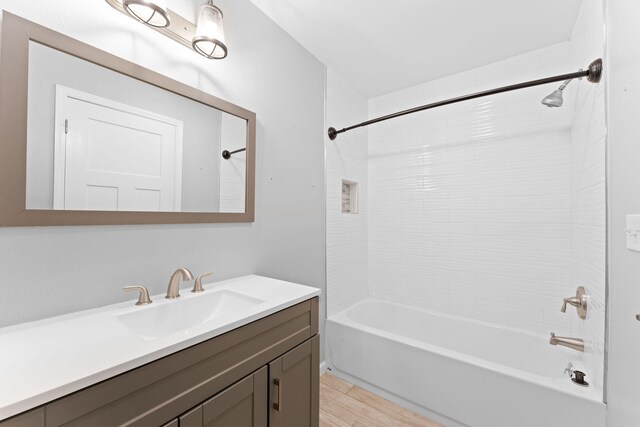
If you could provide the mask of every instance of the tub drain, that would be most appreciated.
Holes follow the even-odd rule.
[[[584,380],[585,374],[584,372],[575,370],[577,371],[573,371],[574,377],[571,378],[572,381],[577,384],[583,387],[588,387],[589,383],[588,382]]]

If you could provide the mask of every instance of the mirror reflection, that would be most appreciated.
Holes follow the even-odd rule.
[[[247,124],[245,120],[206,105],[35,42],[30,42],[29,58],[26,209],[51,210],[198,212],[245,212],[246,171],[245,152],[239,150],[246,148]],[[227,159],[223,158],[222,151],[235,152]]]

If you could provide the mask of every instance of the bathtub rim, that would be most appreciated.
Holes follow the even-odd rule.
[[[503,375],[541,387],[606,406],[602,397],[593,386],[586,388],[575,385],[566,376],[548,377],[521,370],[457,351],[379,329],[353,320],[348,317],[347,312],[355,307],[375,301],[425,313],[438,317],[461,321],[467,323],[479,324],[500,330],[508,330],[512,332],[522,333],[535,338],[542,338],[547,339],[545,335],[510,327],[494,324],[484,321],[478,321],[460,316],[435,311],[372,297],[368,297],[341,311],[326,318],[325,330],[328,336],[326,341],[328,366],[341,371],[339,367],[335,366],[331,357],[331,340],[328,325],[330,321],[371,334],[379,336],[387,340],[413,347],[443,357],[450,358],[465,364],[474,366],[489,370],[499,375]],[[579,355],[572,355],[568,353],[567,363],[572,362],[575,369],[584,370],[584,365]]]

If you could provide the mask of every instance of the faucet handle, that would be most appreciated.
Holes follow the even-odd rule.
[[[202,278],[207,277],[213,275],[213,272],[207,272],[197,276],[193,289],[191,291],[192,293],[203,292],[204,290],[201,283],[202,279]]]
[[[579,307],[581,303],[580,299],[577,297],[570,297],[568,298],[564,298],[563,300],[563,304],[561,308],[561,312],[565,313],[566,311],[567,304],[569,304],[575,307]]]
[[[124,288],[123,286],[123,291],[139,291],[139,296],[138,301],[134,304],[137,305],[144,305],[152,303],[152,301],[149,296],[148,290],[143,286],[125,286]]]
[[[566,313],[567,303],[575,307],[577,311],[579,318],[584,320],[586,318],[588,305],[588,297],[586,294],[584,287],[581,286],[577,288],[575,296],[566,298],[563,299],[563,304],[561,308],[561,312]]]

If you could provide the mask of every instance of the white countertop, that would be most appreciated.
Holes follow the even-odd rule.
[[[236,293],[264,300],[256,305],[171,334],[153,339],[146,339],[133,332],[118,320],[118,316],[164,304],[174,304],[208,294],[192,294],[187,287],[181,290],[181,297],[177,300],[165,300],[164,294],[152,296],[153,303],[146,306],[134,306],[137,296],[133,293],[131,301],[12,326],[0,329],[0,420],[10,417],[104,380],[234,329],[320,294],[319,289],[259,276],[251,275],[203,286],[207,291],[230,290]]]

